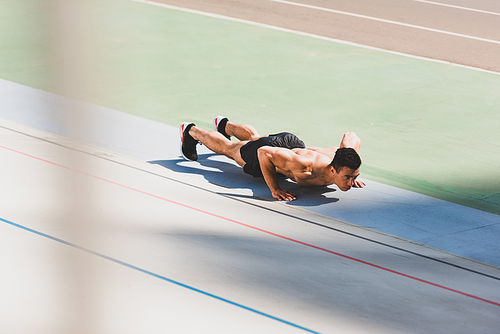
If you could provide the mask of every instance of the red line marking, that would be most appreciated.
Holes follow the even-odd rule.
[[[500,307],[500,303],[492,301],[441,285],[387,268],[362,260],[339,253],[317,246],[294,239],[269,231],[247,224],[225,217],[203,210],[162,197],[134,188],[109,180],[78,170],[62,165],[6,147],[0,145],[0,148],[13,152],[68,170],[84,175],[130,190],[170,203],[208,215],[220,219],[246,227],[286,240],[315,249],[325,252],[347,259],[369,266],[388,272],[407,278],[455,293],[481,301]]]

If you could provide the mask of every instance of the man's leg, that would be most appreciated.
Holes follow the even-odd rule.
[[[189,131],[189,133],[195,140],[199,141],[204,145],[217,154],[221,154],[236,161],[240,166],[244,166],[245,163],[240,154],[240,148],[248,141],[232,142],[225,137],[221,133],[214,131],[209,131],[198,128],[196,126],[192,126]],[[235,136],[235,134],[231,134]]]
[[[225,130],[228,135],[233,136],[240,140],[241,141],[250,141],[259,139],[261,136],[253,126],[249,125],[245,125],[233,123],[228,121],[226,124]]]

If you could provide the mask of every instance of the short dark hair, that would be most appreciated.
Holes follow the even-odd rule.
[[[362,162],[360,157],[356,151],[352,148],[339,148],[336,152],[334,157],[330,165],[334,167],[338,174],[343,167],[347,167],[356,171],[360,166]]]

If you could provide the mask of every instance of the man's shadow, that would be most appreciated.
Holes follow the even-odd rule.
[[[156,164],[180,173],[200,175],[207,181],[211,183],[225,188],[246,189],[251,190],[254,196],[261,197],[266,199],[273,200],[270,191],[262,177],[256,178],[244,173],[242,168],[234,162],[223,156],[212,153],[206,154],[198,154],[198,161],[187,161],[181,158],[170,160],[163,160],[149,161],[149,163]],[[304,206],[316,206],[324,204],[337,202],[339,199],[323,195],[337,191],[333,188],[329,187],[303,188],[291,180],[281,176],[278,180],[282,188],[297,194],[297,200],[289,203]]]

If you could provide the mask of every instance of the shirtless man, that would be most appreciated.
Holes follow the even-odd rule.
[[[352,187],[361,188],[365,186],[363,182],[356,180],[359,175],[359,168],[362,162],[357,153],[360,147],[360,139],[352,132],[344,134],[339,148],[335,147],[325,148],[306,148],[303,142],[291,133],[282,133],[262,137],[251,125],[243,125],[230,122],[225,117],[219,116],[214,119],[215,131],[208,131],[198,128],[192,123],[186,122],[181,125],[181,153],[184,158],[193,161],[197,160],[196,145],[200,142],[214,152],[230,158],[243,167],[245,173],[258,177],[262,176],[271,191],[273,198],[280,200],[291,201],[296,199],[296,195],[289,191],[280,188],[277,175],[282,174],[304,187],[317,187],[335,184],[343,191],[347,191]],[[236,137],[240,142],[230,141],[231,136]]]

